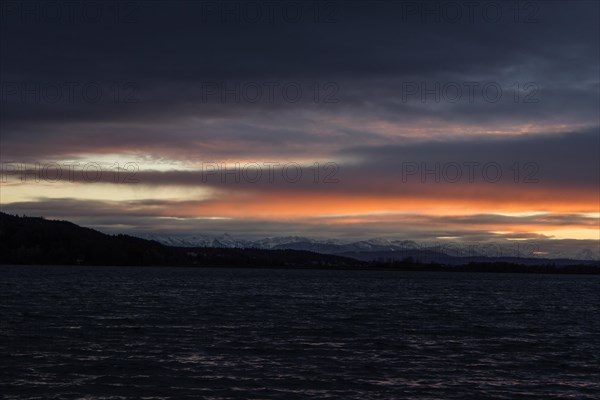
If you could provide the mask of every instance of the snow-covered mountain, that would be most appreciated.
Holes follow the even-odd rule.
[[[229,234],[226,233],[218,236],[200,235],[183,235],[175,236],[152,234],[141,235],[139,236],[145,239],[154,240],[169,246],[186,247],[210,247],[233,248],[253,248],[255,247],[252,242],[243,240],[235,239]]]
[[[328,240],[324,241],[297,236],[277,237],[270,237],[254,240],[237,239],[226,233],[218,236],[200,235],[181,235],[175,236],[152,234],[141,235],[144,239],[154,240],[166,245],[172,246],[191,247],[212,247],[235,248],[286,249],[297,244],[305,244],[308,246],[316,246],[327,243],[338,244],[337,241]]]
[[[345,241],[337,239],[317,239],[298,236],[270,237],[254,240],[237,239],[226,233],[218,236],[200,235],[180,235],[176,236],[153,234],[140,235],[145,239],[154,240],[169,246],[194,247],[252,248],[271,249],[291,249],[315,251],[325,253],[336,253],[358,251],[397,251],[418,248],[417,243],[410,241],[391,240],[378,238],[361,241]]]
[[[444,260],[448,257],[465,259],[469,257],[523,257],[542,258],[507,246],[488,245],[464,245],[450,242],[431,244],[419,243],[408,240],[396,240],[384,238],[377,238],[355,241],[335,239],[318,239],[299,236],[269,237],[255,240],[239,239],[226,233],[218,236],[202,235],[168,235],[152,234],[140,235],[144,238],[157,241],[165,245],[181,247],[210,247],[233,248],[284,249],[311,251],[325,254],[342,255],[363,260],[392,259],[400,260],[406,257],[411,257],[429,261]],[[552,258],[569,258],[583,260],[598,260],[600,256],[589,249],[572,254],[556,253],[548,256]]]

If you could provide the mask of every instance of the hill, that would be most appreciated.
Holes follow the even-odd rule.
[[[65,221],[55,221],[37,217],[15,216],[0,212],[0,264],[106,265],[205,266],[225,266],[302,267],[357,267],[363,263],[348,258],[305,251],[227,248],[179,247],[166,246],[158,242],[125,235],[109,235]]]

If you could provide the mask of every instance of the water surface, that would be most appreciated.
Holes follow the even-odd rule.
[[[0,268],[0,390],[6,399],[398,399],[600,399],[600,276],[294,270],[4,266]]]

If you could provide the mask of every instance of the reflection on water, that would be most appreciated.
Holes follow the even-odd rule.
[[[587,276],[284,270],[4,266],[0,268],[0,387],[5,399],[307,399],[465,399],[560,398],[597,399],[600,395],[600,276]]]

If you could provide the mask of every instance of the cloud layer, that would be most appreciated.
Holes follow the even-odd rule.
[[[417,239],[447,236],[485,241],[509,238],[599,240],[600,160],[599,3],[586,1],[516,2],[377,1],[373,2],[250,2],[180,2],[134,2],[115,10],[57,1],[52,9],[40,2],[27,12],[18,3],[2,5],[0,138],[3,173],[1,201],[3,210],[66,218],[112,231],[228,231],[249,236],[272,235],[396,236]],[[53,162],[74,167],[58,179]],[[91,163],[105,169],[101,177],[82,170]],[[21,169],[36,170],[22,182]]]

